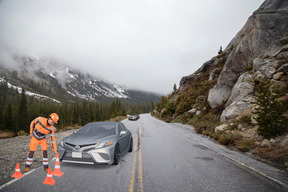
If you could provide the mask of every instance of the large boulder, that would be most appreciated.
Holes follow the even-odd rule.
[[[241,113],[247,109],[251,107],[250,103],[241,101],[237,102],[233,102],[232,104],[225,108],[225,109],[222,113],[220,119],[221,122],[225,122],[236,117]]]
[[[238,115],[250,107],[251,103],[255,102],[254,95],[253,97],[254,91],[254,82],[253,75],[247,72],[244,72],[239,78],[235,84],[232,90],[230,97],[225,106],[226,106],[225,110],[222,112],[221,117],[221,122],[226,122],[226,121],[236,117]]]
[[[246,102],[250,102],[254,101],[253,97],[254,91],[254,80],[253,75],[247,72],[244,72],[239,78],[235,84],[233,88],[230,96],[228,102],[227,100],[226,106],[228,106],[234,102],[244,101]]]
[[[213,109],[224,104],[224,103],[229,97],[231,93],[231,87],[224,84],[216,84],[209,92],[208,99],[207,99],[210,106]]]

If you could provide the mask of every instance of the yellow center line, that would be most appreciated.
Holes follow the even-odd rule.
[[[143,180],[142,165],[142,158],[141,143],[141,126],[139,129],[139,158],[138,173],[138,178],[139,186],[138,191],[143,192]]]
[[[133,163],[132,167],[130,183],[129,188],[129,192],[133,192],[134,191],[135,179],[136,172],[137,154],[137,148],[138,150],[138,183],[138,187],[137,185],[138,192],[143,192],[143,178],[142,163],[142,159],[141,142],[141,127],[139,124],[137,131],[137,139],[134,146]]]
[[[137,147],[137,139],[134,146],[133,164],[132,167],[131,176],[129,188],[129,192],[133,192],[134,190],[135,177],[136,167]]]

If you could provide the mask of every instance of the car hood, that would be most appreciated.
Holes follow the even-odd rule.
[[[91,134],[75,133],[63,139],[63,142],[72,144],[77,145],[87,145],[94,144],[102,142],[109,140],[111,140],[115,139],[116,135],[95,134]]]

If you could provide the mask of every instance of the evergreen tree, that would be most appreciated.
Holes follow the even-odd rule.
[[[218,52],[219,55],[223,53],[222,46],[220,46],[220,50]]]
[[[14,132],[17,133],[17,131],[18,131],[16,126],[15,125],[14,120],[12,114],[12,108],[11,104],[9,104],[5,114],[5,123],[6,129]]]
[[[89,116],[90,114],[89,122],[91,122],[95,121],[95,109],[94,104],[92,101],[89,106]]]
[[[4,131],[5,129],[5,123],[4,118],[4,114],[1,108],[0,111],[0,130]]]
[[[20,102],[18,110],[17,118],[18,126],[18,130],[23,130],[28,133],[29,133],[30,128],[29,127],[28,119],[27,108],[27,101],[25,93],[25,91],[23,88],[21,94]]]
[[[178,91],[177,90],[177,87],[175,83],[174,82],[173,91],[174,92]]]
[[[68,115],[67,124],[68,122],[69,126],[73,126],[74,122],[73,124],[73,119],[75,111],[74,105],[71,105],[68,111]]]
[[[152,100],[151,102],[151,113],[155,108],[155,106]]]
[[[80,115],[79,114],[78,121],[78,125],[81,126],[83,125],[82,120]]]
[[[258,82],[260,83],[256,86],[256,90],[255,97],[257,100],[256,104],[259,106],[255,109],[254,115],[255,114],[257,115],[256,119],[258,127],[258,133],[268,139],[281,134],[286,130],[287,130],[287,125],[288,119],[284,114],[287,110],[277,99],[279,96],[275,93],[277,92],[277,88],[273,86],[273,84],[269,79],[265,78],[265,80]]]

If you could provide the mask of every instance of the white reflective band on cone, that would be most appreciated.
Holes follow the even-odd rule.
[[[20,171],[20,169],[15,169],[16,171]]]
[[[55,168],[60,168],[60,166],[59,165],[55,165]]]
[[[43,165],[48,165],[48,162],[43,162]]]
[[[56,158],[56,161],[59,161],[59,158]]]
[[[47,173],[47,177],[52,177],[52,175],[48,174]]]
[[[27,166],[28,165],[31,165],[32,163],[33,162],[28,162],[26,161]]]

